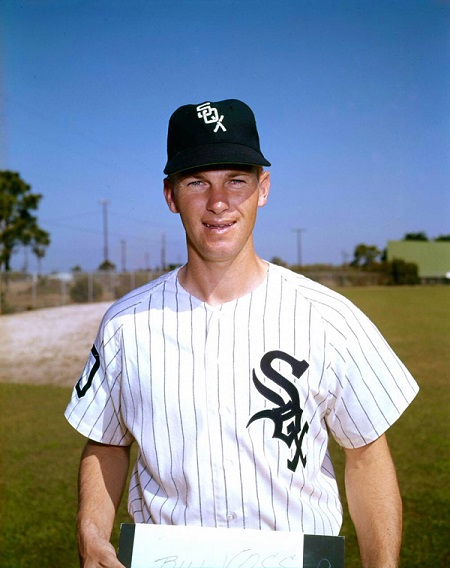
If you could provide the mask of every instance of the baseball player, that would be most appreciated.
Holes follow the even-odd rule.
[[[262,155],[254,115],[249,107],[237,99],[183,106],[174,112],[169,123],[164,193],[169,210],[180,215],[186,234],[188,263],[132,292],[114,304],[105,315],[82,376],[75,387],[65,415],[71,424],[88,439],[80,464],[78,529],[81,567],[121,567],[109,540],[115,515],[125,485],[131,443],[137,444],[138,452],[129,487],[128,508],[135,522],[304,532],[308,534],[338,535],[342,520],[342,508],[327,445],[330,433],[344,449],[346,458],[346,489],[350,512],[357,531],[363,566],[390,568],[397,566],[401,539],[401,503],[396,475],[384,433],[402,414],[418,391],[417,384],[374,326],[354,305],[338,294],[302,276],[262,260],[255,252],[252,235],[258,208],[266,204],[270,187],[269,161]]]

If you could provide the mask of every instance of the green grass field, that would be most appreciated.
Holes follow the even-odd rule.
[[[450,403],[450,287],[418,287],[414,288],[371,288],[345,289],[341,291],[371,317],[419,382],[421,391],[409,410],[390,430],[388,437],[397,467],[404,503],[404,540],[401,566],[405,568],[424,567],[442,568],[450,566],[450,540],[448,536],[450,521],[450,438],[448,426]],[[0,384],[0,432],[2,441],[0,491],[0,565],[4,568],[74,568],[78,565],[75,534],[76,478],[79,457],[84,440],[65,423],[63,412],[70,395],[70,389],[57,387]],[[341,531],[346,537],[347,568],[359,567],[356,538],[347,514]],[[342,481],[343,452],[333,445],[334,464]],[[118,542],[119,522],[128,518],[123,503],[114,534],[114,544]]]

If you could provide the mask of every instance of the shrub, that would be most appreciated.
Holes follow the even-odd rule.
[[[391,262],[387,263],[387,271],[389,278],[389,283],[396,285],[415,285],[421,283],[418,274],[418,268],[417,264],[411,262],[407,262],[401,259],[393,259]]]
[[[103,293],[103,289],[100,283],[93,279],[90,283],[89,277],[85,275],[76,279],[75,283],[71,287],[70,292],[70,296],[73,301],[77,303],[85,303],[91,301],[96,301],[101,300]]]

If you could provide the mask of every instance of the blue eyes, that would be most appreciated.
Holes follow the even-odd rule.
[[[204,185],[208,185],[207,183],[202,180],[194,180],[192,181],[187,183],[188,186],[193,187],[200,187]],[[226,182],[231,185],[238,186],[242,185],[246,183],[245,180],[241,179],[233,179]]]

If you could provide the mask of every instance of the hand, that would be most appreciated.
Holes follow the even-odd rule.
[[[115,549],[109,541],[103,539],[99,539],[94,542],[90,542],[89,545],[84,547],[83,553],[80,553],[80,568],[125,568],[122,563],[120,563],[117,557]]]

